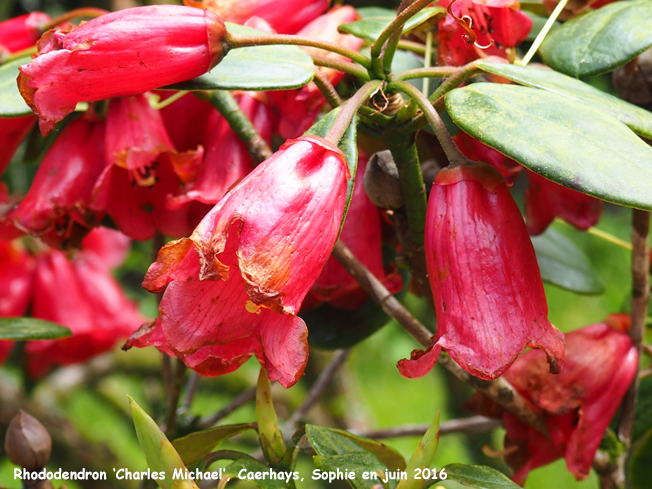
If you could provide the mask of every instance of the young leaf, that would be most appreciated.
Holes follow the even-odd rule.
[[[559,184],[606,201],[647,210],[652,208],[652,149],[620,122],[604,112],[585,104],[547,91],[512,85],[477,83],[448,93],[445,100],[449,114],[457,125],[470,135],[510,157],[531,170]]]
[[[561,233],[550,227],[543,235],[531,237],[536,254],[543,281],[573,292],[584,294],[600,294],[604,292],[604,285],[592,268],[588,258],[571,240]]]
[[[175,439],[172,444],[179,454],[186,466],[191,466],[198,462],[225,440],[243,432],[254,428],[254,424],[240,424],[234,425],[220,426],[212,429],[196,432],[183,437]]]
[[[16,117],[31,114],[31,110],[25,102],[18,89],[16,80],[19,74],[18,66],[31,62],[31,57],[25,57],[0,65],[0,117]]]
[[[632,489],[648,489],[652,475],[652,430],[647,433],[636,447],[631,456],[629,464],[629,479]]]
[[[286,451],[286,447],[282,435],[278,426],[278,419],[274,408],[271,391],[271,384],[265,368],[261,366],[256,392],[256,416],[261,446],[266,459],[273,465],[275,465],[282,460]]]
[[[612,3],[601,8],[566,22],[560,27],[550,32],[542,44],[539,51],[545,63],[556,70],[578,78],[605,73],[623,65],[647,49],[652,45],[652,3],[647,0],[632,0]]]
[[[445,465],[445,469],[447,476],[447,480],[455,481],[465,486],[469,486],[476,489],[520,489],[520,487],[499,471],[489,467],[480,465],[454,464]]]
[[[652,139],[652,113],[612,95],[608,94],[581,81],[552,70],[545,69],[529,66],[525,67],[517,65],[480,61],[479,66],[484,71],[504,77],[522,85],[541,89],[579,101],[603,110],[614,116],[637,134]]]
[[[343,454],[327,456],[313,456],[314,465],[323,472],[330,473],[335,473],[339,472],[345,474],[354,473],[354,477],[345,479],[353,489],[371,489],[381,482],[380,476],[384,477],[386,467],[372,453],[362,451]],[[396,481],[389,479],[389,489],[395,488]],[[329,486],[342,480],[342,479],[330,481],[325,479]],[[377,477],[370,478],[368,474],[365,480],[364,473],[378,475]]]
[[[383,16],[379,10],[378,14],[361,20],[339,26],[338,30],[343,33],[351,34],[357,37],[370,41],[375,41],[396,17],[396,12],[388,9]],[[419,12],[406,22],[403,28],[403,34],[408,34],[416,29],[429,20],[428,24],[435,23],[441,18],[446,15],[446,10],[442,7],[428,7]]]
[[[23,341],[34,340],[57,339],[72,336],[70,329],[55,323],[33,318],[21,317],[19,318],[0,318],[0,340],[14,340]]]
[[[271,470],[269,466],[247,455],[243,454],[225,468],[225,473],[236,479],[240,472],[245,468],[245,473],[260,474],[265,473],[269,475],[264,479],[244,479],[249,483],[261,489],[288,489],[287,485],[288,473],[276,473],[279,475],[273,478],[269,476]],[[290,474],[290,480],[292,480],[292,474]]]
[[[194,79],[165,87],[166,89],[183,90],[280,90],[298,88],[307,84],[312,80],[314,73],[312,59],[308,53],[296,46],[271,45],[231,49],[221,62],[209,72]],[[241,35],[260,35],[265,33],[253,29],[230,23],[226,23],[227,29],[231,32]]]
[[[400,481],[397,486],[397,489],[421,489],[425,486],[423,477],[416,478],[418,469],[425,469],[430,467],[438,447],[439,441],[439,430],[440,412],[438,411],[433,421],[416,449],[412,455],[407,465],[407,471],[408,478]]]

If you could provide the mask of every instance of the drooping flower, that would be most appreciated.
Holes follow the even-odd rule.
[[[491,165],[498,170],[505,179],[508,184],[512,183],[514,178],[519,174],[523,167],[513,160],[462,131],[453,137],[453,139],[460,150],[466,157],[473,161],[481,161]]]
[[[0,22],[0,58],[3,51],[14,53],[28,48],[36,44],[46,26],[52,20],[49,16],[42,12],[34,12]]]
[[[163,119],[166,131],[176,150],[182,152],[193,150],[197,150],[200,145],[204,146],[206,141],[219,114],[211,104],[198,98],[191,94],[187,94],[159,111]],[[163,101],[175,92],[170,91],[158,91]],[[190,125],[188,121],[193,121]]]
[[[100,217],[88,207],[93,187],[97,179],[105,167],[104,152],[104,123],[89,122],[81,117],[72,122],[65,128],[44,157],[27,194],[15,209],[10,210],[8,215],[19,229],[38,236],[45,241],[56,247],[69,243],[76,244],[90,228],[98,224]]]
[[[556,217],[560,217],[580,230],[586,230],[598,222],[603,210],[603,202],[597,199],[555,183],[533,172],[527,171],[529,185],[524,198],[527,229],[530,235],[537,235],[543,233]]]
[[[300,89],[270,92],[271,97],[279,113],[279,121],[278,132],[285,138],[295,138],[304,133],[313,123],[325,103],[325,98],[315,84],[312,82]],[[363,40],[351,35],[339,33],[337,29],[340,25],[357,20],[356,10],[349,6],[333,7],[329,12],[317,18],[299,31],[296,35],[332,42],[356,51],[362,46]],[[329,68],[320,67],[319,69],[332,85],[337,85],[343,76],[342,72]],[[347,58],[338,54],[314,48],[303,48],[312,55],[341,60],[348,60]]]
[[[505,48],[513,47],[525,40],[532,27],[532,20],[518,9],[518,0],[440,0],[440,6],[449,7],[457,19],[449,14],[439,23],[438,37],[439,41],[438,54],[439,64],[444,65],[461,66],[478,58],[492,55],[506,57]],[[461,23],[465,23],[467,28],[462,27]]]
[[[39,51],[28,65],[21,66],[18,81],[20,90],[27,103],[39,117],[42,131],[46,132],[73,110],[78,102],[88,102],[143,93],[149,90],[199,76],[217,64],[224,55],[222,40],[225,34],[223,21],[210,11],[171,5],[157,5],[132,8],[110,13],[65,31],[54,29],[47,32],[39,43]]]
[[[31,115],[12,118],[0,118],[0,148],[2,148],[2,152],[0,155],[0,176],[2,175],[9,164],[20,144],[30,131],[36,121],[35,116]]]
[[[0,241],[0,317],[19,317],[24,314],[30,301],[32,292],[33,274],[35,263],[33,257],[24,251],[19,245],[18,241],[6,242]]]
[[[85,361],[112,348],[120,339],[128,336],[145,320],[137,311],[136,304],[128,300],[117,281],[111,276],[110,269],[124,253],[128,239],[116,231],[96,227],[92,232],[88,241],[82,241],[82,249],[70,261],[62,251],[49,250],[37,257],[34,285],[34,297],[32,303],[32,315],[37,318],[56,322],[69,328],[74,335],[68,338],[27,342],[25,349],[27,368],[32,377],[42,376],[55,365],[69,365]]]
[[[484,379],[493,379],[503,374],[526,347],[541,348],[546,352],[551,371],[558,372],[564,359],[564,335],[549,323],[547,303],[535,254],[520,213],[501,175],[489,165],[469,163],[443,169],[438,173],[429,200],[426,222],[426,256],[429,279],[434,296],[437,319],[437,330],[433,345],[425,352],[415,349],[411,359],[399,361],[399,368],[404,377],[424,376],[433,366],[442,348],[467,372]]]
[[[169,243],[160,250],[157,260],[149,269],[143,285],[152,292],[165,291],[160,307],[160,320],[136,333],[129,346],[146,346],[147,342],[171,351],[193,369],[204,375],[221,375],[234,370],[254,353],[271,377],[287,387],[294,384],[302,374],[307,360],[307,330],[303,321],[296,316],[302,301],[323,267],[337,238],[345,202],[348,170],[344,156],[333,144],[316,136],[307,136],[286,142],[278,151],[229,191],[204,219],[190,237]]]
[[[381,226],[379,210],[369,199],[362,184],[362,177],[365,171],[368,157],[359,157],[356,182],[340,239],[353,253],[377,278],[381,280],[391,293],[397,293],[402,287],[402,279],[398,273],[386,274],[383,264],[381,245]],[[320,302],[327,301],[336,307],[347,309],[356,309],[363,305],[367,299],[367,295],[361,288],[359,284],[342,266],[335,258],[331,257],[327,262],[317,280],[309,292],[313,304]]]
[[[205,8],[217,14],[226,21],[243,24],[249,19],[254,16],[262,18],[273,27],[276,32],[283,34],[295,34],[304,26],[327,10],[330,0],[286,0],[281,2],[274,0],[184,0],[185,5],[201,8]]]

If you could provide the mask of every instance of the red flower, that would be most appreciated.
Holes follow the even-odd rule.
[[[416,349],[411,359],[398,362],[401,373],[408,377],[417,377],[425,374],[432,368],[442,348],[467,372],[484,379],[493,379],[503,374],[526,347],[542,348],[547,354],[551,371],[558,372],[565,356],[563,334],[549,323],[546,299],[534,250],[519,211],[501,175],[487,164],[467,164],[443,169],[438,173],[430,196],[426,220],[426,256],[429,278],[435,301],[437,320],[436,342],[425,352]]]
[[[208,9],[217,14],[226,21],[243,24],[252,17],[260,17],[272,26],[276,32],[283,34],[294,34],[305,25],[323,13],[328,7],[330,0],[286,0],[282,1],[272,0],[184,0],[184,4],[195,7]]]
[[[452,138],[460,150],[466,157],[473,161],[480,161],[489,164],[498,170],[505,179],[508,184],[511,184],[515,178],[523,168],[522,166],[513,160],[465,133],[461,131]]]
[[[383,263],[381,245],[381,223],[378,209],[368,198],[362,184],[362,178],[369,158],[361,157],[358,163],[357,180],[340,238],[349,248],[374,275],[381,280],[391,293],[395,293],[402,289],[402,279],[397,273],[385,274]],[[317,280],[310,291],[309,296],[316,301],[329,301],[333,306],[348,309],[356,309],[363,305],[368,296],[360,287],[359,283],[343,268],[335,258],[331,257],[327,262]]]
[[[325,103],[324,96],[313,82],[299,89],[293,90],[269,92],[280,116],[278,131],[284,138],[296,138],[305,132],[313,123]],[[340,25],[354,21],[358,18],[355,9],[349,6],[335,7],[325,14],[316,19],[299,31],[296,35],[333,42],[353,50],[358,50],[363,45],[363,40],[347,34],[340,34],[337,29]],[[318,68],[332,85],[337,85],[343,76],[342,72],[328,68]],[[344,56],[314,48],[303,48],[312,55],[348,61]]]
[[[608,426],[636,373],[638,362],[638,354],[624,330],[629,329],[630,316],[622,314],[613,314],[604,322],[579,329],[566,335],[566,355],[564,368],[558,376],[547,372],[544,354],[538,351],[529,351],[517,360],[504,375],[522,395],[544,413],[550,435],[551,441],[509,413],[503,414],[507,430],[505,447],[518,446],[518,451],[507,459],[516,472],[512,478],[519,484],[524,483],[530,470],[564,456],[569,471],[579,480],[585,479],[589,474],[596,451]]]
[[[39,45],[39,51],[31,63],[21,67],[18,82],[22,94],[28,104],[40,118],[41,128],[46,132],[73,110],[78,102],[87,102],[142,93],[149,90],[199,76],[217,64],[224,55],[222,39],[226,31],[222,20],[211,12],[181,6],[159,5],[126,9],[101,16],[66,32],[54,29],[45,34]]]
[[[232,189],[224,197],[203,220],[191,236],[168,244],[160,250],[157,261],[150,267],[143,285],[152,292],[160,292],[167,286],[160,307],[160,329],[148,327],[139,331],[127,346],[160,345],[163,337],[166,343],[161,347],[172,351],[189,366],[203,375],[220,375],[235,370],[254,352],[272,378],[289,388],[303,374],[308,354],[306,325],[296,315],[306,294],[318,276],[337,238],[344,207],[348,171],[344,155],[334,145],[317,136],[307,136],[288,142]]]
[[[69,241],[76,241],[99,221],[99,217],[88,208],[93,186],[105,166],[104,155],[104,124],[88,122],[83,118],[79,118],[68,125],[48,151],[39,167],[28,193],[16,208],[10,211],[8,215],[19,229],[39,236],[45,241],[56,247]]]
[[[603,201],[557,184],[535,173],[528,171],[529,187],[526,191],[524,200],[525,204],[526,223],[529,235],[537,235],[543,233],[556,217],[560,217],[580,230],[586,230],[598,222],[603,210]]]
[[[220,116],[210,103],[202,100],[191,94],[187,94],[174,102],[158,111],[162,116],[166,131],[175,148],[181,152],[198,149],[198,146],[203,145],[209,135],[214,124],[214,119]],[[170,91],[158,91],[158,95],[164,100],[175,93]],[[187,123],[192,120],[192,124]]]
[[[26,49],[36,44],[42,33],[45,27],[51,20],[49,16],[42,12],[34,12],[0,22],[0,55],[5,51],[12,53]]]
[[[2,148],[2,152],[0,155],[0,177],[11,161],[15,152],[23,140],[31,130],[36,120],[35,116],[31,115],[12,118],[0,118],[0,148]]]
[[[120,338],[128,337],[145,319],[137,312],[136,305],[126,298],[120,286],[110,273],[110,268],[117,262],[116,248],[125,251],[128,240],[117,232],[97,227],[90,235],[90,242],[84,239],[81,250],[72,261],[67,259],[65,253],[53,249],[38,257],[35,275],[34,294],[32,305],[32,315],[37,318],[56,322],[70,328],[74,336],[68,338],[28,342],[25,349],[28,371],[32,377],[42,376],[54,365],[68,365],[85,361],[112,348]],[[98,241],[105,242],[100,247]]]
[[[516,46],[526,38],[532,27],[532,21],[527,15],[516,9],[520,6],[517,0],[460,0],[456,2],[448,0],[440,0],[440,5],[447,7],[452,3],[451,10],[459,20],[448,14],[439,24],[438,37],[439,41],[438,54],[439,64],[446,65],[461,66],[480,57],[494,55],[506,57],[505,48]],[[463,22],[470,28],[465,30],[459,22]],[[467,30],[473,31],[472,37]]]
[[[227,120],[219,116],[206,143],[206,154],[195,181],[187,186],[187,190],[181,195],[172,197],[168,201],[168,207],[176,209],[193,200],[207,204],[215,204],[222,198],[229,188],[250,173],[253,169],[253,163],[245,145],[232,130]],[[271,143],[271,133],[275,118],[271,109],[266,102],[265,94],[255,94],[243,93],[235,96],[244,115],[251,120],[254,127],[262,138],[269,144]]]

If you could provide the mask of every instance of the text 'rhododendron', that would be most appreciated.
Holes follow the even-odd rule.
[[[204,219],[190,237],[169,243],[160,250],[157,259],[145,276],[144,287],[153,292],[166,291],[160,304],[160,319],[153,327],[146,326],[134,335],[126,346],[157,346],[163,351],[172,352],[191,368],[203,375],[221,375],[235,370],[254,353],[273,379],[288,387],[293,385],[303,373],[308,356],[307,329],[302,319],[296,316],[303,299],[321,271],[337,238],[344,209],[349,171],[343,154],[335,145],[317,136],[306,136],[288,142],[226,194]]]
[[[561,457],[565,457],[568,470],[579,480],[585,479],[589,474],[596,451],[610,422],[617,410],[636,372],[638,364],[638,354],[629,337],[623,330],[629,329],[630,316],[622,314],[612,314],[605,322],[581,328],[566,335],[566,355],[564,367],[559,375],[552,375],[547,371],[545,355],[538,351],[529,351],[519,358],[504,375],[522,395],[544,413],[551,441],[510,413],[503,413],[506,429],[505,448],[518,447],[506,460],[516,472],[512,478],[518,483],[523,484],[531,470]]]
[[[503,374],[526,347],[542,348],[546,353],[552,372],[559,372],[564,358],[564,335],[547,320],[548,308],[535,253],[520,213],[502,176],[490,165],[469,163],[446,168],[438,173],[429,200],[426,221],[426,257],[429,279],[435,301],[437,323],[436,342],[425,352],[415,349],[411,359],[399,361],[400,372],[407,377],[420,377],[432,368],[442,348],[467,372],[484,379],[493,379]]]
[[[38,44],[39,50],[31,63],[20,67],[18,82],[20,90],[27,103],[40,118],[41,128],[44,132],[51,130],[54,124],[73,111],[77,103],[138,94],[159,87],[197,77],[219,63],[224,54],[223,40],[225,29],[223,21],[210,11],[175,5],[158,5],[121,10],[91,20],[83,25],[67,30],[54,29],[47,32]]]

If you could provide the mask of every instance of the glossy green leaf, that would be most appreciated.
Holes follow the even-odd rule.
[[[308,439],[318,455],[327,456],[363,451],[362,447],[349,438],[345,437],[329,428],[308,424],[305,428],[305,432]]]
[[[368,19],[378,17],[388,17],[393,15],[396,16],[396,11],[387,8],[372,6],[367,7],[362,7],[356,8],[356,11],[362,19]]]
[[[588,258],[570,239],[558,231],[549,228],[543,235],[531,237],[534,246],[543,281],[573,292],[584,294],[600,294],[604,292],[604,285],[592,268]]]
[[[344,454],[325,456],[313,456],[314,465],[323,472],[337,474],[338,471],[344,474],[355,474],[350,478],[345,479],[353,489],[370,489],[380,483],[381,479],[373,475],[378,474],[385,474],[386,467],[371,453],[363,451],[345,453]],[[343,477],[329,482],[328,477],[325,481],[329,487],[337,482],[341,482]],[[396,486],[396,481],[390,479],[388,487],[391,489]]]
[[[380,14],[368,17],[361,20],[339,26],[338,30],[343,33],[351,34],[357,37],[370,41],[375,41],[396,17],[396,12],[386,9],[381,9],[387,11],[383,16],[380,10],[374,13]],[[428,7],[419,12],[407,21],[403,27],[403,34],[408,34],[417,29],[426,22],[431,23],[436,22],[447,13],[444,7]]]
[[[254,428],[254,424],[240,424],[232,425],[222,426],[207,430],[196,432],[180,438],[175,439],[172,444],[179,454],[186,466],[191,466],[198,462],[216,448],[219,444],[225,440],[243,432]]]
[[[647,49],[652,45],[652,2],[646,0],[616,2],[566,22],[560,27],[550,32],[542,44],[539,51],[545,63],[556,70],[578,78],[608,72],[626,63]]]
[[[505,475],[495,469],[486,466],[478,465],[456,464],[450,464],[445,466],[445,470],[447,474],[447,480],[454,481],[466,486],[478,489],[520,489],[520,486],[513,482]]]
[[[484,71],[504,77],[522,85],[545,90],[585,103],[593,107],[602,109],[615,117],[639,135],[652,139],[652,113],[612,95],[608,94],[581,81],[552,70],[533,67],[524,67],[516,65],[479,61],[479,67]]]
[[[312,80],[314,73],[312,59],[309,54],[297,46],[271,45],[232,49],[217,66],[209,72],[194,79],[165,87],[166,89],[183,90],[280,90],[298,88],[307,84]],[[235,24],[226,23],[228,31],[241,35],[259,35],[265,33]]]
[[[26,103],[19,92],[16,80],[19,74],[18,66],[31,62],[31,57],[24,57],[7,63],[0,66],[0,117],[14,117],[32,114],[32,111]]]
[[[54,339],[62,338],[72,336],[70,329],[55,323],[38,319],[21,317],[22,318],[0,318],[0,340],[16,340],[20,341]]]
[[[225,474],[232,476],[232,478],[237,478],[238,474],[242,469],[246,469],[246,473],[260,474],[267,473],[266,479],[242,479],[261,489],[287,489],[288,487],[286,480],[282,480],[278,478],[270,478],[270,467],[264,463],[242,453],[242,456],[234,461],[225,468]],[[286,472],[285,477],[288,477]]]
[[[643,438],[633,451],[629,463],[628,470],[629,474],[628,481],[632,489],[648,489],[650,486],[650,480],[652,480],[652,430],[647,432]]]
[[[583,103],[546,91],[526,87],[500,84],[477,83],[448,93],[446,97],[446,106],[452,119],[462,130],[546,178],[570,188],[606,201],[647,210],[652,210],[652,149],[620,122],[608,114]]]

